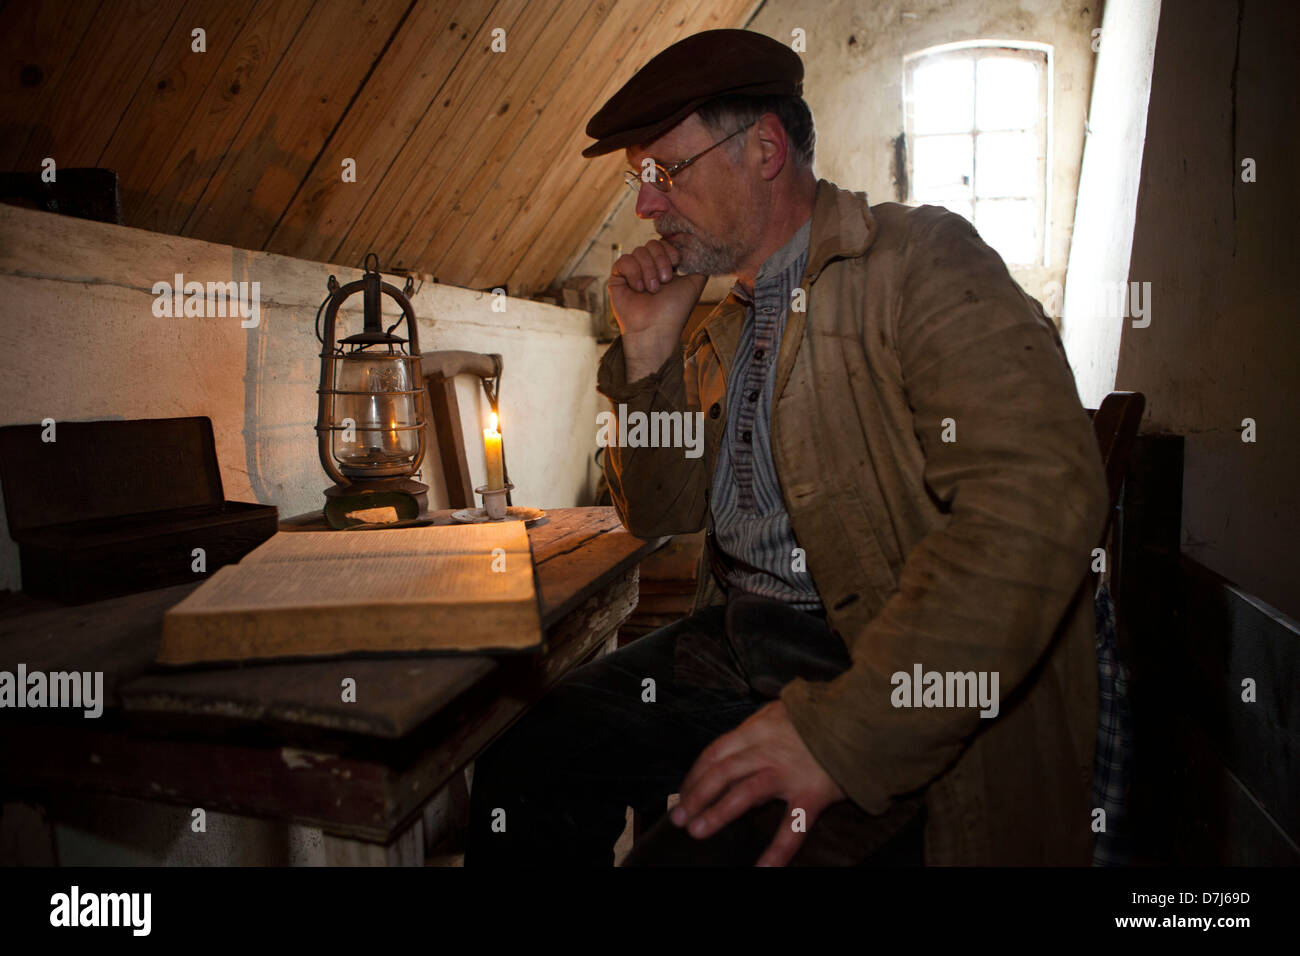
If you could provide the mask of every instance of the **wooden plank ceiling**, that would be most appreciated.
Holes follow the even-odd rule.
[[[594,234],[620,196],[622,153],[584,161],[585,121],[652,55],[678,39],[704,29],[743,26],[759,0],[184,0],[10,0],[0,7],[0,50],[5,64],[0,89],[0,169],[33,172],[49,156],[62,168],[107,167],[120,176],[125,222],[131,226],[356,267],[374,250],[384,267],[418,271],[470,289],[506,286],[513,295],[529,295],[547,286]],[[191,51],[193,29],[205,29],[207,52]],[[356,160],[356,182],[342,181],[344,160]],[[505,52],[491,49],[496,29],[505,30]]]

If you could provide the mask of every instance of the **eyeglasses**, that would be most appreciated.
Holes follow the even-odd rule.
[[[673,177],[687,167],[694,163],[711,150],[747,130],[755,124],[751,123],[740,128],[693,156],[665,167],[657,162],[653,163],[654,178],[646,178],[631,170],[624,171],[625,184],[637,195],[643,184],[647,183],[667,194],[673,187]],[[646,175],[649,175],[650,167],[646,167]]]

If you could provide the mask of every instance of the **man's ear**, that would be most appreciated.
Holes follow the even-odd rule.
[[[788,138],[777,116],[773,113],[767,113],[760,117],[755,126],[760,152],[760,172],[764,179],[772,180],[781,172],[789,156],[789,145]]]

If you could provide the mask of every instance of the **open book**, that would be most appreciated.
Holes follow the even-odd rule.
[[[517,650],[541,645],[542,637],[530,543],[522,520],[372,531],[279,532],[237,564],[219,569],[210,579],[165,614],[158,663],[169,664],[363,652]]]

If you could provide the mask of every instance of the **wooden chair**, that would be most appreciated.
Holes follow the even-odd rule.
[[[468,464],[465,438],[455,386],[456,375],[473,374],[480,379],[491,405],[495,408],[503,365],[502,355],[453,351],[424,352],[421,357],[430,413],[428,417],[426,468],[433,470],[432,449],[436,448],[448,496],[448,507],[458,509],[476,507],[476,500]],[[459,859],[464,851],[464,839],[469,817],[469,788],[465,773],[456,773],[424,809],[424,857],[446,862]]]
[[[458,509],[476,507],[476,501],[467,459],[466,446],[455,387],[455,377],[460,374],[473,374],[479,378],[494,409],[503,365],[502,355],[460,351],[425,352],[421,358],[426,373],[424,377],[429,399],[431,435],[428,446],[437,448],[448,496],[448,507]]]
[[[1109,531],[1138,429],[1145,407],[1145,396],[1139,392],[1116,391],[1108,394],[1096,410],[1089,409],[1102,460],[1108,486],[1110,507],[1100,544],[1104,547]]]

